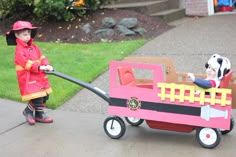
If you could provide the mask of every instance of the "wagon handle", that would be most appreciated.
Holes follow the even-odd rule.
[[[104,91],[100,89],[99,88],[94,86],[91,84],[75,78],[69,76],[59,72],[55,70],[51,71],[46,70],[43,72],[50,75],[54,75],[61,78],[71,82],[79,85],[91,91],[97,95],[102,98],[110,104],[111,102],[109,95]]]

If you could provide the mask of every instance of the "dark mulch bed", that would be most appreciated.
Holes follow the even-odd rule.
[[[35,40],[40,41],[50,41],[54,42],[57,41],[69,43],[89,43],[98,42],[102,39],[93,35],[94,31],[102,27],[101,26],[102,20],[106,17],[111,17],[118,21],[123,18],[128,18],[132,17],[138,19],[138,26],[145,28],[147,32],[144,37],[139,35],[131,36],[127,37],[116,33],[111,37],[106,40],[111,41],[117,41],[135,39],[142,39],[140,38],[150,39],[156,37],[162,33],[172,28],[173,27],[163,22],[162,20],[138,13],[134,11],[126,10],[98,10],[85,17],[82,19],[77,19],[71,22],[57,22],[53,20],[45,22],[39,22],[35,20],[31,20],[34,26],[42,27],[38,31],[37,38],[36,36]],[[13,21],[0,21],[0,34],[3,35],[12,28]],[[87,34],[83,31],[81,29],[82,26],[88,23],[91,25],[91,32]]]

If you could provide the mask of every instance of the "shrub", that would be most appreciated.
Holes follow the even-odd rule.
[[[33,14],[34,4],[34,0],[10,0],[12,1],[6,0],[1,0],[0,3],[0,19],[11,18],[15,18],[12,20],[15,20],[25,18],[31,16]]]
[[[95,10],[99,9],[101,5],[104,5],[112,2],[117,0],[37,0],[39,1],[35,4],[35,8],[34,13],[40,18],[47,18],[59,20],[63,20],[67,21],[72,20],[77,16],[83,16],[86,12],[86,10]]]
[[[46,19],[46,20],[50,19],[69,21],[74,19],[78,16],[83,16],[86,12],[88,10],[96,10],[100,8],[100,6],[117,1],[115,0],[10,0],[12,1],[6,0],[0,0],[0,19],[11,18],[15,18],[11,20],[23,19],[30,16],[35,15],[40,19]]]
[[[66,6],[68,1],[66,0],[39,0],[37,1],[39,2],[35,3],[35,7],[34,12],[37,17],[44,19],[50,19],[63,20],[68,21],[72,19],[74,17],[72,13],[67,9],[70,9]]]

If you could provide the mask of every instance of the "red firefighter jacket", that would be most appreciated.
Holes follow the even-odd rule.
[[[51,93],[52,91],[46,74],[41,70],[39,70],[39,66],[42,65],[49,65],[49,61],[45,57],[37,46],[33,44],[33,39],[30,40],[28,45],[20,40],[16,39],[17,44],[15,52],[15,57],[14,61],[17,75],[18,83],[21,95],[23,101],[29,100],[45,96]]]

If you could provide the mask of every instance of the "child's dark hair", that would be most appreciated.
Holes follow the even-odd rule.
[[[18,34],[25,31],[26,31],[26,30],[31,32],[31,29],[29,29],[25,28],[27,29],[16,30],[13,32]]]

